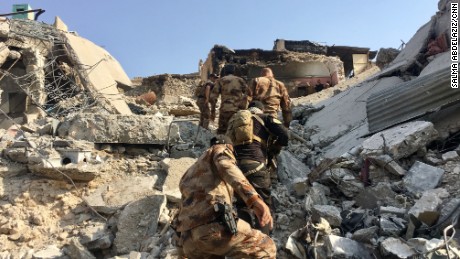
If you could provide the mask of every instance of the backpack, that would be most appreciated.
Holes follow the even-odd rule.
[[[261,138],[253,134],[253,117],[259,121],[264,126],[263,120],[258,116],[253,114],[248,110],[240,110],[234,114],[230,119],[227,130],[226,134],[231,140],[234,146],[246,144],[251,144],[255,140],[259,142],[262,142]]]

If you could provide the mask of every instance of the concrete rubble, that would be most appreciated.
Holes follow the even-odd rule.
[[[0,19],[0,73],[6,76],[0,81],[1,95],[0,107],[8,113],[0,119],[0,258],[178,258],[170,220],[178,213],[179,192],[178,183],[187,169],[207,147],[216,125],[207,130],[197,127],[198,112],[192,93],[212,64],[203,64],[201,73],[182,75],[167,74],[129,80],[118,62],[104,50],[87,40],[65,30],[67,26],[59,18],[56,27],[31,21]],[[282,64],[319,60],[340,78],[334,86],[317,93],[293,99],[294,120],[289,129],[306,140],[293,139],[278,157],[278,174],[272,189],[275,226],[272,235],[278,249],[278,258],[460,258],[459,217],[460,211],[460,121],[457,104],[370,134],[366,110],[366,99],[375,93],[448,67],[446,52],[437,53],[427,45],[446,36],[450,0],[441,0],[431,20],[420,28],[402,50],[382,49],[377,58],[380,68],[374,65],[353,78],[345,79],[342,61],[318,54],[286,52]],[[49,93],[55,91],[62,97],[69,90],[67,81],[73,94],[64,98],[52,98]],[[83,65],[74,66],[70,64],[93,64],[92,73]],[[253,52],[242,51],[233,56],[240,58]],[[19,109],[9,109],[19,103],[28,103]],[[52,35],[56,41],[44,40],[43,35]],[[256,50],[268,58],[274,53]],[[292,42],[282,40],[287,50]],[[63,80],[64,84],[52,85],[57,79]],[[30,33],[19,34],[22,29]]]

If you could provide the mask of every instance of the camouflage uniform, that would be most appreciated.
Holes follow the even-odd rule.
[[[215,84],[210,81],[209,81],[198,89],[197,98],[197,106],[199,107],[200,111],[200,120],[199,125],[207,129],[209,128],[210,118],[211,113],[209,105],[209,99],[206,98],[206,88],[210,87],[209,88],[209,92],[213,89],[214,85]]]
[[[184,255],[189,258],[223,258],[227,257],[242,258],[276,258],[276,247],[273,241],[268,236],[257,230],[251,228],[248,223],[242,220],[238,220],[237,225],[238,233],[233,235],[219,222],[213,208],[214,203],[231,203],[235,191],[249,207],[260,198],[260,197],[236,165],[236,162],[231,145],[217,144],[208,149],[186,172],[182,178],[179,185],[182,196],[180,211],[175,222],[176,231],[180,232]]]
[[[261,101],[265,106],[264,113],[268,114],[274,117],[274,118],[278,118],[278,112],[281,107],[282,112],[283,124],[287,127],[289,127],[289,124],[292,119],[291,102],[286,88],[283,83],[271,77],[259,77],[252,80],[250,84],[250,95],[253,100]]]
[[[228,126],[228,122],[233,114],[240,110],[247,108],[248,100],[248,88],[246,82],[242,78],[232,75],[227,75],[218,80],[216,84],[211,93],[210,101],[211,103],[211,114],[215,114],[215,108],[218,97],[221,95],[221,101],[219,113],[219,120],[218,125],[217,134],[225,134]]]
[[[262,114],[251,112],[256,116],[253,116],[253,134],[259,137],[261,142],[254,139],[252,143],[234,146],[238,166],[243,173],[267,205],[274,211],[271,195],[271,180],[270,171],[267,167],[268,157],[267,151],[268,149],[267,144],[271,138],[270,145],[271,152],[277,151],[277,155],[283,146],[288,146],[289,133],[279,120],[267,114]],[[238,198],[236,205],[238,210],[238,216],[243,219],[251,223],[253,227],[262,231],[263,233],[268,234],[270,230],[266,227],[261,227],[255,217],[251,210],[248,209],[242,201]],[[263,112],[257,108],[257,111]]]

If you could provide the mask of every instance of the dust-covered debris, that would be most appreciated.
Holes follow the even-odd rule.
[[[200,75],[160,75],[128,82],[116,61],[106,52],[97,48],[105,59],[99,68],[111,70],[109,79],[89,77],[83,67],[75,66],[67,60],[77,60],[83,63],[98,57],[88,57],[78,48],[82,40],[75,35],[56,31],[53,27],[32,22],[1,19],[0,24],[0,62],[5,76],[0,85],[5,94],[10,92],[10,85],[20,94],[17,101],[33,98],[43,110],[27,107],[8,111],[0,131],[2,154],[0,158],[0,258],[179,258],[170,222],[177,212],[180,195],[176,185],[181,176],[208,145],[214,132],[197,127],[197,109],[192,94],[211,64],[204,64]],[[381,70],[375,65],[347,80],[338,59],[316,54],[287,52],[281,57],[258,51],[244,52],[268,55],[267,63],[258,63],[254,67],[318,60],[341,78],[339,83],[320,92],[294,99],[294,120],[289,129],[298,135],[279,156],[278,181],[273,183],[273,195],[275,227],[271,235],[278,246],[278,258],[405,258],[410,256],[452,258],[459,255],[458,225],[460,209],[460,142],[457,104],[377,133],[369,134],[366,110],[366,99],[372,94],[445,68],[448,60],[442,45],[451,1],[441,0],[434,18],[421,28],[393,60],[385,59]],[[38,37],[26,28],[40,28],[40,35],[52,35],[61,40],[53,43]],[[60,97],[72,90],[71,95],[58,99],[49,94],[57,89]],[[114,86],[108,93],[100,90],[109,84]],[[18,30],[29,31],[29,36],[19,35]],[[118,98],[101,98],[105,93]],[[68,44],[72,47],[68,52],[62,50]],[[52,84],[57,79],[62,79],[63,84]]]

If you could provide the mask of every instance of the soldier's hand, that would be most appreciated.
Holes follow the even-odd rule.
[[[268,224],[270,228],[270,230],[273,229],[273,219],[271,215],[269,207],[264,203],[262,199],[258,199],[258,200],[254,202],[252,208],[258,219],[261,226],[263,227],[267,225]]]

